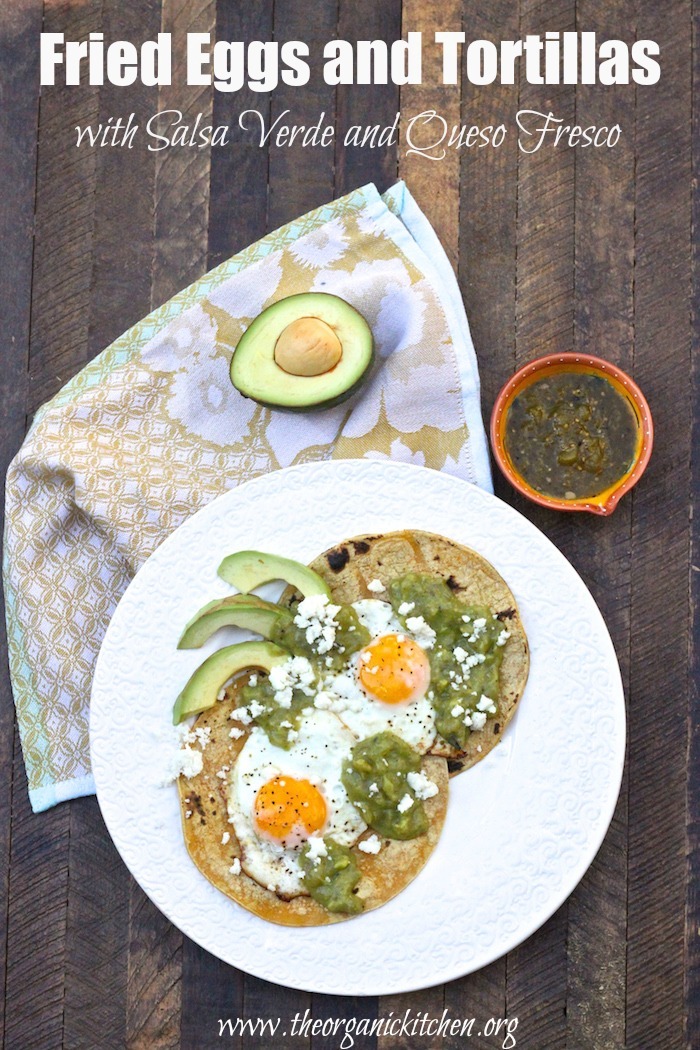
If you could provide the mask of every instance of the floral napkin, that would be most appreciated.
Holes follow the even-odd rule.
[[[318,209],[272,233],[206,275],[128,331],[78,374],[39,413],[7,477],[4,577],[12,680],[33,809],[43,810],[63,800],[93,792],[88,739],[89,698],[94,663],[113,610],[132,577],[157,546],[190,515],[219,494],[262,473],[306,461],[350,457],[394,458],[444,470],[490,490],[490,469],[480,409],[478,369],[466,317],[452,269],[436,235],[401,182],[381,197],[372,184]],[[286,295],[314,290],[336,293],[363,313],[374,333],[378,360],[369,379],[352,399],[334,408],[300,414],[271,410],[242,397],[229,382],[229,361],[241,334],[263,308]]]

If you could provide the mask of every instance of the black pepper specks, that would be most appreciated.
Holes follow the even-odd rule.
[[[201,796],[197,793],[191,792],[190,799],[187,805],[196,812],[201,818],[205,818],[205,810],[201,800]]]

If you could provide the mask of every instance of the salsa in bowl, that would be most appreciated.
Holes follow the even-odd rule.
[[[491,417],[491,440],[495,457],[506,478],[526,497],[551,509],[582,510],[604,515],[612,513],[621,497],[638,481],[650,457],[653,441],[653,423],[646,399],[631,378],[614,365],[591,355],[569,353],[544,356],[523,366],[501,389]]]

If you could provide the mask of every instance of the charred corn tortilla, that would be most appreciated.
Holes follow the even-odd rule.
[[[500,742],[503,732],[514,715],[528,677],[529,653],[527,640],[515,599],[506,582],[487,560],[471,549],[435,534],[414,530],[355,537],[325,552],[310,563],[310,567],[322,576],[330,586],[335,601],[349,604],[364,598],[383,597],[368,589],[368,584],[375,579],[387,583],[395,577],[411,572],[428,573],[444,579],[456,597],[466,605],[485,605],[500,617],[511,636],[504,646],[500,677],[500,692],[497,717],[489,718],[483,730],[471,734],[462,752],[438,737],[430,753],[448,758],[451,775],[461,772],[483,758]]]
[[[229,732],[233,722],[228,718],[236,703],[237,685],[227,688],[225,699],[199,716],[194,726],[210,729],[209,742],[203,752],[203,769],[196,777],[178,779],[184,838],[187,850],[202,874],[223,893],[253,913],[269,921],[288,926],[317,926],[343,921],[351,916],[332,913],[306,895],[285,900],[260,885],[242,871],[237,875],[230,872],[235,858],[241,858],[241,850],[232,825],[228,822],[227,799],[227,780],[216,775],[227,767],[232,767],[247,738],[247,733],[237,740],[231,739]],[[415,878],[436,846],[445,818],[448,794],[447,762],[441,757],[426,757],[421,768],[439,788],[438,794],[424,802],[430,830],[424,835],[408,841],[382,839],[382,850],[376,855],[362,853],[356,846],[352,847],[361,875],[358,891],[366,910],[374,909],[390,900]],[[369,828],[360,841],[373,833]]]

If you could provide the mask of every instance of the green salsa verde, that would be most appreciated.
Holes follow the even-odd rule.
[[[282,707],[275,699],[275,694],[269,679],[260,675],[255,676],[255,685],[247,684],[242,687],[240,706],[256,704],[263,710],[253,707],[256,712],[253,721],[263,729],[272,744],[285,750],[289,749],[291,741],[290,730],[298,730],[303,709],[308,707],[312,701],[300,690],[293,690],[291,705],[289,708]]]
[[[372,828],[388,838],[403,840],[412,839],[428,831],[428,821],[424,806],[407,782],[407,773],[420,771],[422,758],[410,746],[390,731],[384,731],[358,742],[353,749],[351,758],[344,763],[341,779],[351,802],[357,807],[366,823]],[[405,802],[407,795],[411,802]]]
[[[370,642],[369,632],[359,621],[352,606],[342,605],[334,617],[338,625],[334,648],[320,660],[306,637],[305,630],[294,624],[292,614],[296,611],[293,606],[289,616],[281,617],[272,632],[271,641],[289,651],[290,655],[307,657],[314,668],[316,675],[338,672],[349,658]],[[246,684],[241,691],[241,704],[247,706],[253,703],[257,704],[254,722],[263,728],[272,744],[286,750],[291,746],[290,730],[298,730],[303,710],[313,704],[313,699],[299,689],[293,690],[291,706],[287,708],[280,706],[275,699],[275,694],[269,679],[260,674],[255,676],[255,685]]]
[[[304,884],[311,897],[331,912],[355,915],[363,910],[363,903],[355,892],[360,878],[360,871],[350,848],[339,844],[330,836],[323,839],[326,851],[325,856],[310,856],[310,848],[307,843],[300,855],[300,864],[304,874]]]
[[[551,498],[572,500],[598,495],[618,482],[632,467],[637,454],[638,421],[630,402],[602,375],[576,371],[552,372],[532,382],[514,398],[507,411],[504,436],[505,449],[514,468],[533,489]]]
[[[497,709],[500,688],[499,677],[504,645],[510,632],[489,608],[466,605],[455,597],[444,580],[424,574],[412,573],[393,579],[388,588],[391,604],[397,612],[404,603],[413,604],[436,633],[435,643],[429,654],[431,669],[431,698],[436,718],[436,728],[441,737],[459,750],[464,749],[471,732],[471,725],[496,712],[485,701],[492,700],[492,706]]]
[[[339,671],[351,656],[370,642],[369,632],[360,622],[354,609],[349,605],[341,605],[334,617],[337,626],[334,646],[324,657],[324,670]],[[282,618],[275,626],[271,635],[271,640],[295,655],[305,656],[313,662],[317,659],[313,646],[307,639],[305,629],[295,625],[292,618]],[[292,606],[292,612],[296,613],[296,606]]]

